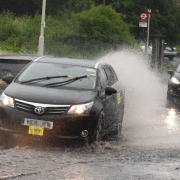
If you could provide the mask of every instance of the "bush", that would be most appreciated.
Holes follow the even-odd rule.
[[[26,16],[19,18],[21,17],[14,17],[14,15],[8,12],[9,13],[3,13],[0,17],[0,46],[2,50],[7,50],[13,52],[22,52],[31,53],[36,51],[37,47],[38,38],[39,30],[40,17],[36,16],[34,18]]]
[[[78,14],[74,17],[76,24],[76,34],[78,38],[77,41],[79,41],[79,48],[83,47],[86,52],[90,54],[96,54],[104,50],[113,49],[111,48],[116,48],[121,45],[127,44],[131,44],[135,42],[129,31],[129,27],[128,26],[122,19],[120,15],[114,10],[113,10],[111,6],[96,6],[98,7],[93,7],[89,10]]]
[[[45,50],[46,54],[50,54],[62,56],[79,57],[92,57],[111,49],[116,48],[120,45],[125,44],[130,44],[134,42],[134,40],[129,31],[128,25],[122,20],[121,16],[117,13],[109,6],[98,6],[74,15],[73,14],[71,18],[66,15],[60,17],[56,16],[46,16],[45,43]],[[36,53],[37,51],[39,35],[40,27],[40,16],[37,15],[33,17],[29,16],[15,17],[12,13],[7,12],[0,15],[0,49],[3,51],[7,51],[21,53]]]

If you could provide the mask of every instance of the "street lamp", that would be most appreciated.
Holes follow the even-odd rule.
[[[46,0],[43,0],[42,6],[42,10],[41,23],[40,34],[39,38],[38,51],[38,56],[43,56],[44,54],[44,36],[45,22],[45,18],[46,4]]]

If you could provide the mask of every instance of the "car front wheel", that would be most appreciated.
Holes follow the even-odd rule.
[[[95,141],[100,141],[101,139],[102,125],[104,118],[104,114],[102,110],[100,113],[94,129],[91,136],[89,138],[89,142],[91,143]]]

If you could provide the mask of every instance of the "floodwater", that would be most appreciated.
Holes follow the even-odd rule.
[[[148,65],[148,61],[139,53],[129,50],[120,50],[122,51],[110,53],[99,60],[111,63],[117,72],[118,76],[126,90],[125,113],[123,124],[122,136],[117,140],[105,142],[101,142],[90,145],[83,145],[77,142],[69,143],[61,143],[54,145],[39,143],[35,144],[27,142],[23,139],[18,139],[18,143],[15,147],[7,148],[1,148],[0,153],[0,179],[13,179],[32,180],[36,179],[69,180],[110,180],[108,179],[117,180],[131,180],[142,179],[146,180],[153,179],[162,180],[179,179],[180,175],[180,112],[175,109],[166,108],[167,74],[161,74],[152,72]]]

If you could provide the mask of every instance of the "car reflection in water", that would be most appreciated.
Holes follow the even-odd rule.
[[[173,108],[169,109],[168,110],[168,115],[165,120],[165,122],[167,126],[167,128],[169,132],[170,133],[174,131],[177,131],[178,129],[178,120],[177,122],[178,115],[175,109]]]

